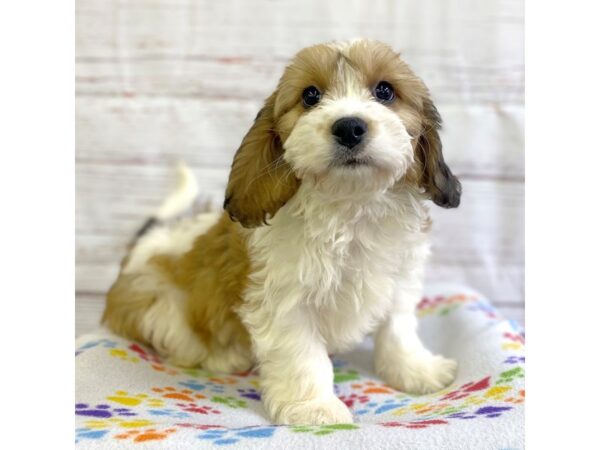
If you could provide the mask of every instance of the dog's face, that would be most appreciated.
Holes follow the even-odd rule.
[[[233,219],[248,227],[261,225],[292,197],[302,181],[309,179],[325,190],[344,193],[380,191],[390,188],[400,180],[420,186],[437,205],[455,208],[460,203],[461,186],[443,160],[441,144],[438,133],[442,121],[424,84],[388,46],[375,41],[360,40],[346,43],[317,45],[300,51],[285,71],[276,90],[267,100],[235,156],[226,193],[225,208]]]

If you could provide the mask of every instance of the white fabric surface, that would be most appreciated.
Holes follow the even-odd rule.
[[[420,397],[409,396],[385,386],[374,373],[372,362],[372,342],[368,340],[348,354],[334,356],[336,394],[352,409],[355,424],[335,427],[300,427],[274,426],[270,424],[258,399],[258,380],[255,373],[236,375],[213,374],[200,370],[185,370],[164,364],[149,349],[103,331],[83,336],[77,340],[76,365],[76,440],[78,449],[166,449],[231,447],[235,448],[336,449],[360,448],[371,449],[511,449],[524,447],[524,350],[522,329],[515,323],[502,319],[486,300],[473,291],[462,286],[440,285],[429,287],[419,307],[422,338],[433,351],[459,360],[458,379],[442,392]]]

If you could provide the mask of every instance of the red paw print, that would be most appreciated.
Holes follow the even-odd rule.
[[[346,404],[347,407],[352,408],[355,403],[365,403],[369,401],[369,397],[366,395],[358,395],[354,393],[350,394],[352,395],[346,396],[340,396],[339,399]]]
[[[183,411],[206,415],[211,414],[221,414],[220,411],[210,406],[200,406],[193,403],[177,403],[177,406],[181,408]]]
[[[490,386],[489,385],[490,377],[487,377],[477,382],[471,382],[466,384],[462,386],[458,389],[447,394],[439,400],[441,401],[448,400],[456,400],[467,397],[470,393],[486,389]]]

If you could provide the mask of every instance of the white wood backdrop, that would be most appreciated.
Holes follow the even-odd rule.
[[[198,0],[76,0],[76,283],[77,335],[97,327],[106,290],[115,277],[126,243],[174,182],[173,163],[183,159],[197,172],[204,196],[220,205],[232,156],[262,102],[273,89],[287,60],[300,48],[316,42],[366,36],[386,41],[395,47],[429,86],[445,122],[444,139],[446,160],[463,181],[463,200],[460,209],[447,211],[432,207],[434,222],[434,254],[428,269],[428,280],[463,282],[483,291],[508,317],[523,320],[524,161],[523,124],[524,59],[523,54],[523,0],[378,0],[232,1]]]

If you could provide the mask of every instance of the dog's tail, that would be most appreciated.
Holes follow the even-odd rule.
[[[182,162],[177,165],[178,178],[176,187],[163,201],[160,206],[135,234],[133,241],[134,243],[155,226],[170,219],[177,217],[186,211],[192,206],[198,195],[199,190],[196,178],[189,167]]]

